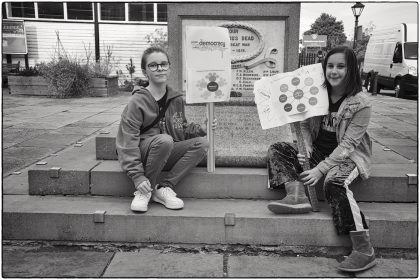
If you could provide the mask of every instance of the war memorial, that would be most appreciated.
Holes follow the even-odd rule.
[[[215,172],[208,172],[206,159],[177,187],[176,192],[187,203],[183,210],[171,211],[152,203],[148,212],[140,214],[130,211],[129,205],[134,189],[132,182],[120,168],[115,151],[115,138],[119,122],[117,121],[103,127],[93,135],[28,167],[26,173],[17,173],[6,178],[5,185],[28,184],[28,195],[3,195],[3,240],[57,241],[90,243],[147,244],[175,245],[180,247],[203,246],[245,246],[242,248],[277,248],[278,252],[293,251],[313,254],[332,255],[349,249],[349,240],[335,233],[329,207],[326,202],[320,184],[316,187],[321,211],[297,216],[275,215],[267,210],[268,201],[283,198],[286,193],[267,189],[266,153],[268,146],[277,141],[293,141],[294,137],[289,125],[262,130],[254,100],[253,83],[259,79],[281,73],[296,70],[298,65],[300,3],[213,3],[168,3],[168,36],[172,70],[170,84],[181,91],[186,91],[185,31],[188,26],[215,26],[228,28],[231,42],[231,69],[232,89],[229,101],[216,103],[214,114],[220,123],[214,135],[215,157]],[[373,245],[381,252],[411,252],[417,249],[417,220],[416,216],[417,194],[417,165],[396,154],[391,156],[383,153],[383,147],[375,141],[372,176],[369,180],[356,182],[353,189],[355,197],[367,215]],[[206,116],[206,104],[189,104],[186,108],[187,120],[202,123]]]

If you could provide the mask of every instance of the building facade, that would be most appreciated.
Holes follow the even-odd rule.
[[[146,36],[161,32],[166,33],[167,29],[167,5],[163,3],[134,2],[130,3],[117,2],[4,2],[2,6],[3,20],[23,20],[25,25],[28,55],[27,59],[30,67],[39,63],[50,61],[57,49],[57,33],[65,51],[71,56],[83,60],[90,56],[90,59],[95,59],[95,52],[99,51],[100,56],[105,55],[107,50],[111,50],[114,63],[115,71],[119,71],[123,76],[129,77],[126,65],[130,63],[131,57],[135,68],[134,77],[142,77],[140,64],[142,51],[149,46]],[[25,55],[3,55],[3,63],[17,63],[19,60],[21,65],[25,65]]]

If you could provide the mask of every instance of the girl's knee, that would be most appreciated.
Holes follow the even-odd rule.
[[[203,137],[197,137],[196,142],[194,144],[195,146],[200,148],[201,149],[205,152],[207,152],[207,151],[209,147],[209,140],[208,142],[207,138]]]
[[[172,150],[174,143],[173,139],[170,135],[164,134],[161,134],[157,135],[155,140],[152,142],[154,142],[153,145],[155,148],[167,150],[169,151]]]

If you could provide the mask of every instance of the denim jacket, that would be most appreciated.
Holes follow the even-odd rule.
[[[372,153],[372,144],[369,136],[367,132],[371,114],[371,105],[367,95],[362,92],[360,92],[353,96],[346,97],[340,106],[337,113],[337,120],[336,135],[338,145],[329,156],[319,163],[317,167],[324,175],[333,167],[343,162],[348,157],[356,164],[361,178],[365,179],[369,178],[371,161],[370,157]],[[312,152],[312,144],[317,138],[323,116],[316,116],[301,122],[302,132],[308,152]]]

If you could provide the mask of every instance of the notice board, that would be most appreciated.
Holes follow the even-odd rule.
[[[2,40],[3,54],[27,54],[27,45],[25,25],[23,20],[3,20],[2,25]]]

